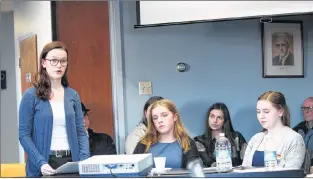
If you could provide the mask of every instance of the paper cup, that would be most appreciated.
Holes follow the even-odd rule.
[[[154,157],[154,163],[156,168],[156,172],[159,173],[165,172],[165,169],[166,157]]]

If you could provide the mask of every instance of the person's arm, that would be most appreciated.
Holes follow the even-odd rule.
[[[189,162],[193,161],[197,159],[202,159],[199,156],[199,151],[198,153],[197,147],[195,143],[191,138],[190,141],[190,148],[185,155],[186,159],[185,157],[185,161],[182,166],[184,168],[186,168]]]
[[[205,147],[201,142],[197,141],[195,143],[198,151],[199,153],[199,155],[203,163],[204,167],[211,167],[211,166],[215,161],[215,160],[212,155],[209,155],[209,154]]]
[[[134,150],[133,154],[141,154],[145,153],[146,146],[143,144],[139,142],[136,146]]]
[[[19,111],[19,139],[20,143],[22,146],[28,157],[27,160],[29,160],[39,171],[43,164],[47,164],[47,163],[42,155],[43,154],[40,154],[32,140],[32,135],[34,115],[35,113],[34,106],[36,96],[29,91],[26,91],[23,96],[20,104]]]
[[[139,126],[135,126],[137,127],[127,136],[125,143],[125,150],[126,154],[131,154],[133,153],[136,146],[140,141],[144,135],[144,133],[139,130],[141,130]]]
[[[107,149],[109,154],[117,154],[116,149],[115,143],[114,142],[112,138],[110,137],[112,136],[106,135],[107,141],[106,139],[106,143]]]
[[[102,146],[98,148],[102,151],[100,151],[95,153],[100,153],[97,155],[110,155],[117,154],[116,149],[116,147],[113,140],[112,140],[111,136],[110,136],[106,134],[99,134],[100,136],[100,144],[98,145]]]
[[[286,149],[284,160],[280,162],[279,166],[287,168],[293,168],[300,169],[302,166],[304,161],[305,155],[305,146],[304,141],[300,134],[296,133],[297,134],[288,146],[288,149]]]
[[[244,153],[247,145],[245,140],[241,133],[237,132],[235,132],[233,136],[234,140],[235,143],[231,145],[232,149],[232,162],[233,166],[238,166],[242,165],[243,160],[244,156]]]
[[[89,141],[87,133],[85,129],[83,115],[82,110],[80,97],[79,97],[78,93],[76,93],[75,104],[75,112],[76,128],[78,140],[78,144],[79,150],[78,148],[79,154],[79,160],[81,161],[86,159],[89,158],[90,154],[89,145]]]
[[[244,156],[243,159],[242,166],[250,167],[252,166],[251,155],[253,155],[252,152],[253,146],[255,145],[257,136],[260,136],[257,134],[253,136],[249,142],[245,150]]]
[[[239,144],[240,154],[239,158],[240,158],[242,164],[242,161],[244,157],[245,151],[247,147],[248,144],[247,143],[245,139],[242,134],[238,132]]]

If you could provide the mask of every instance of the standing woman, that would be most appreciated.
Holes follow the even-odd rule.
[[[68,51],[63,43],[57,41],[51,42],[45,45],[40,55],[40,70],[33,87],[26,90],[21,100],[19,111],[19,140],[27,155],[26,170],[27,177],[37,177],[41,175],[51,175],[55,174],[55,169],[67,162],[74,161],[80,161],[88,158],[90,154],[89,149],[88,137],[84,127],[83,117],[80,98],[76,91],[69,87],[66,75],[68,64]]]

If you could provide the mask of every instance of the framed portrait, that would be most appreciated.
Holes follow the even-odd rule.
[[[262,49],[262,58],[263,74],[263,78],[304,78],[304,68],[303,45],[303,33],[302,35],[303,28],[302,21],[273,21],[265,23],[261,23]]]

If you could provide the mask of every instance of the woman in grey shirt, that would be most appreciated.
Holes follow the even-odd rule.
[[[276,154],[276,158],[278,163],[278,167],[289,168],[294,168],[299,169],[302,165],[304,160],[305,152],[305,147],[304,142],[300,134],[293,131],[290,127],[290,115],[289,110],[286,103],[284,95],[279,92],[269,91],[259,96],[257,104],[257,117],[260,123],[263,128],[263,131],[254,135],[249,142],[246,150],[242,166],[264,166],[264,149],[275,152]]]

